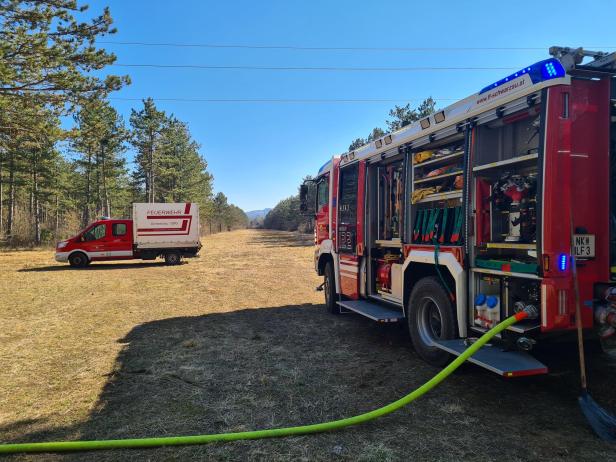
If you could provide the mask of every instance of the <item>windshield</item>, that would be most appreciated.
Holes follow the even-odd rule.
[[[74,239],[81,236],[89,230],[94,227],[96,222],[92,222],[83,228],[77,233],[73,236],[72,235],[71,239]]]

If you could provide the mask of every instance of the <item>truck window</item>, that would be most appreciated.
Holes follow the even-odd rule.
[[[326,177],[318,183],[317,190],[317,211],[321,209],[324,206],[328,204],[329,196],[329,179],[330,178]]]
[[[358,163],[340,170],[340,188],[339,209],[338,244],[340,252],[353,252],[355,248],[357,221],[357,206],[358,184]]]
[[[113,236],[122,236],[126,235],[127,228],[125,223],[116,223],[112,225],[112,232]]]
[[[84,240],[87,241],[92,241],[105,237],[106,233],[106,226],[105,224],[101,224],[94,227],[87,231],[84,235]]]

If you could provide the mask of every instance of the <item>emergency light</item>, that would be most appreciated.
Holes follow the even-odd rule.
[[[492,90],[502,85],[507,84],[511,81],[525,75],[529,76],[533,84],[552,79],[564,77],[566,73],[564,68],[560,62],[554,58],[549,58],[526,67],[482,89],[479,94]]]
[[[565,271],[567,268],[567,264],[568,256],[565,254],[560,254],[559,256],[558,263],[558,267],[560,271]]]

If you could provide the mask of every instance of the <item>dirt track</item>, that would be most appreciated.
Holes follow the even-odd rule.
[[[155,263],[98,264],[80,271],[53,262],[51,251],[0,252],[0,362],[0,441],[9,442],[68,439],[94,439],[224,432],[310,423],[352,415],[379,407],[415,388],[437,372],[417,358],[402,327],[377,325],[368,320],[350,315],[336,317],[326,314],[319,295],[312,290],[320,282],[312,270],[312,240],[287,233],[241,231],[206,237],[203,257],[174,268]],[[335,433],[286,439],[193,447],[43,456],[45,460],[292,460],[608,460],[616,458],[616,447],[601,443],[589,430],[576,404],[577,384],[574,352],[569,349],[564,353],[545,352],[554,373],[544,377],[506,381],[474,366],[465,366],[440,387],[410,407],[373,423]],[[616,365],[599,356],[591,362],[592,395],[604,406],[616,411]]]

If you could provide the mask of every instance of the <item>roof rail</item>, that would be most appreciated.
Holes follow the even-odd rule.
[[[593,60],[581,67],[602,69],[603,68],[614,69],[616,62],[616,53],[611,53],[596,51],[585,50],[581,47],[576,48],[553,46],[549,48],[550,55],[558,59],[566,70],[570,71],[581,65],[584,57],[592,57]]]

